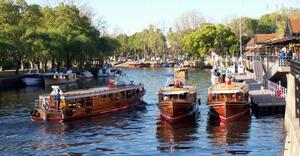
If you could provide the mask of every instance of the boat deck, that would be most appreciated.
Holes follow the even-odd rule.
[[[231,93],[242,92],[246,92],[248,91],[248,87],[247,84],[243,83],[235,83],[235,82],[228,85],[227,85],[224,83],[217,84],[213,85],[209,88],[209,92],[212,93]]]

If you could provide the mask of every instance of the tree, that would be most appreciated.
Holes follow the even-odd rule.
[[[226,55],[228,51],[232,55],[237,55],[238,51],[239,53],[237,45],[239,44],[238,38],[237,38],[235,33],[230,29],[230,27],[220,24],[216,26],[216,34],[214,44],[214,48],[215,52],[216,52],[221,55]]]
[[[176,31],[178,31],[185,34],[196,30],[198,28],[202,26],[206,22],[205,18],[201,15],[202,14],[196,11],[197,10],[192,10],[192,11],[184,13],[184,14],[180,16],[178,20],[176,21],[175,25]]]
[[[238,40],[235,33],[227,26],[221,24],[214,26],[216,25],[209,24],[211,25],[206,25],[198,29],[194,32],[190,34],[185,36],[183,39],[183,45],[184,51],[191,55],[196,56],[202,58],[208,55],[208,54],[212,49],[213,50],[221,55],[225,55],[228,52],[234,53],[238,52],[237,48],[238,42]]]
[[[183,39],[183,48],[186,53],[202,58],[206,56],[211,48],[214,48],[214,44],[216,33],[216,27],[213,25],[207,25],[198,29],[194,32],[185,36]]]

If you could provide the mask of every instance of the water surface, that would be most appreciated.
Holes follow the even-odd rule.
[[[50,88],[32,87],[28,87],[23,89],[0,92],[0,155],[64,155],[77,154],[96,155],[100,154],[133,155],[183,155],[269,155],[273,156],[282,154],[284,142],[284,135],[283,118],[280,116],[269,116],[257,118],[253,116],[248,120],[233,122],[227,125],[220,124],[215,122],[208,117],[208,106],[206,105],[207,93],[207,89],[210,84],[210,75],[209,71],[192,69],[189,74],[189,83],[195,84],[198,89],[198,97],[201,98],[202,104],[196,122],[186,122],[179,124],[171,125],[160,119],[158,109],[156,105],[157,99],[156,92],[165,85],[167,80],[171,81],[173,68],[144,68],[142,69],[123,69],[128,77],[122,78],[131,80],[145,84],[146,94],[144,97],[146,104],[135,108],[114,113],[79,120],[63,124],[41,123],[37,123],[31,122],[29,114],[33,107],[35,99],[41,94],[50,92]],[[69,90],[75,88],[87,88],[104,84],[108,81],[104,79],[91,80],[81,81],[76,85],[65,86],[63,90]]]

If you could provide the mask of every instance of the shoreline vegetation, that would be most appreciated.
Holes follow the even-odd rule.
[[[76,5],[70,1],[66,1],[53,6],[43,6],[36,4],[29,4],[24,0],[12,1],[14,0],[0,0],[0,71],[5,70],[14,70],[16,74],[6,73],[0,72],[0,77],[14,77],[18,75],[22,75],[24,69],[31,69],[36,68],[45,71],[53,70],[60,71],[63,69],[75,69],[79,71],[87,69],[99,69],[104,63],[115,62],[121,63],[138,61],[143,62],[157,62],[161,63],[176,62],[184,63],[187,62],[200,62],[200,67],[207,66],[207,58],[213,52],[224,58],[227,56],[233,56],[238,57],[240,54],[240,40],[242,43],[242,50],[249,39],[257,33],[263,34],[274,33],[281,35],[284,31],[285,23],[288,18],[300,18],[300,9],[296,8],[286,8],[282,6],[278,11],[262,15],[259,19],[246,17],[234,18],[223,24],[214,24],[208,21],[198,12],[193,10],[184,14],[175,21],[174,25],[166,30],[162,29],[158,26],[151,25],[142,31],[129,35],[121,33],[107,34],[107,28],[106,21],[102,18],[97,18],[93,12],[89,8]]]

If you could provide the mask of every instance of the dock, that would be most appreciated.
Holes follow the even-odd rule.
[[[253,73],[247,71],[245,75],[234,75],[235,80],[239,82],[241,82],[245,81],[249,86],[249,94],[251,101],[251,109],[255,116],[261,115],[280,114],[284,114],[285,110],[285,105],[286,105],[285,101],[285,97],[279,96],[277,96],[275,91],[270,89],[263,85],[263,83],[255,80],[253,78]]]

